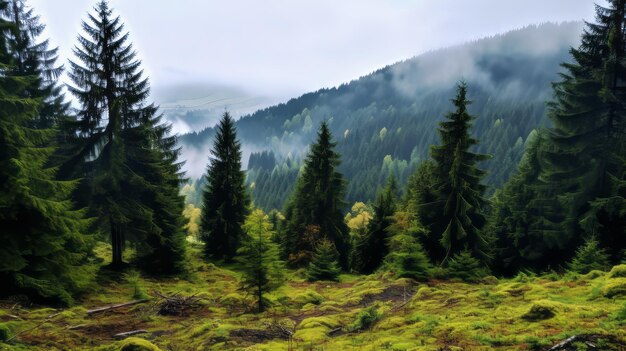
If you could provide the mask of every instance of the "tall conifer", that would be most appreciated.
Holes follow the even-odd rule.
[[[245,183],[245,173],[242,169],[241,158],[242,160],[241,145],[237,138],[234,122],[230,115],[225,112],[218,126],[211,157],[206,174],[207,184],[203,197],[203,211],[201,221],[201,238],[205,244],[205,252],[208,256],[213,258],[231,260],[235,255],[244,234],[242,226],[249,211],[250,202]]]
[[[484,212],[487,202],[483,197],[486,187],[480,182],[486,173],[477,168],[476,164],[490,157],[472,152],[471,148],[479,142],[470,135],[471,123],[475,118],[468,113],[467,107],[471,103],[467,98],[467,85],[462,81],[457,88],[457,96],[452,101],[456,109],[447,115],[445,121],[440,122],[439,133],[441,140],[441,145],[431,147],[432,158],[435,162],[434,172],[435,178],[435,183],[434,187],[437,194],[437,200],[429,208],[440,214],[433,223],[429,223],[430,235],[435,235],[443,249],[433,252],[428,248],[430,253],[435,255],[435,260],[444,261],[466,249],[480,259],[487,259],[489,245],[482,230],[486,223]]]
[[[339,259],[341,267],[347,270],[349,249],[348,238],[348,229],[343,218],[345,182],[342,175],[337,169],[340,163],[340,156],[334,149],[336,145],[326,122],[323,122],[319,129],[316,142],[312,145],[305,162],[294,191],[286,207],[285,215],[287,220],[286,237],[286,248],[289,254],[297,256],[300,251],[312,252],[317,243],[310,240],[304,240],[309,226],[319,226],[319,237],[315,241],[325,238],[331,241],[339,253]]]

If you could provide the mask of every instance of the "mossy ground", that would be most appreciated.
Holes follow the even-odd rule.
[[[239,290],[239,276],[234,266],[218,267],[194,257],[195,266],[189,279],[133,279],[131,284],[123,278],[114,279],[112,274],[102,273],[98,289],[83,297],[76,306],[60,310],[5,300],[0,306],[0,324],[12,339],[7,343],[0,342],[0,350],[269,350],[542,350],[570,336],[580,334],[608,334],[623,340],[626,336],[626,289],[622,289],[623,275],[595,271],[587,275],[569,275],[520,276],[509,280],[485,279],[481,284],[434,280],[420,284],[404,279],[396,279],[390,273],[367,276],[342,275],[339,282],[306,282],[303,271],[290,271],[288,284],[268,296],[274,305],[262,314],[253,314],[252,298]],[[117,310],[88,316],[86,311],[94,307],[133,300],[138,288],[148,295],[154,290],[170,295],[175,293],[202,297],[200,305],[183,316],[160,316],[153,301]],[[359,313],[370,306],[377,310],[377,319],[365,329],[354,328]],[[113,334],[143,329],[148,333],[135,335],[133,339],[115,340]],[[290,341],[284,330],[296,331]]]

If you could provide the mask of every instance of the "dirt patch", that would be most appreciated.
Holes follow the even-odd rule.
[[[123,321],[119,321],[96,323],[90,323],[75,331],[77,332],[95,339],[106,340],[114,340],[113,335],[120,333],[128,332],[133,330],[146,329],[143,324],[135,320],[129,318],[129,319]]]
[[[266,341],[275,339],[288,340],[289,336],[277,330],[267,329],[238,329],[230,331],[229,335],[231,340],[237,340],[254,343],[262,343]]]
[[[394,285],[386,288],[380,293],[368,295],[364,296],[361,302],[364,305],[368,305],[374,302],[381,301],[386,302],[390,301],[396,303],[401,303],[410,299],[414,293],[415,288],[411,286],[406,286]]]

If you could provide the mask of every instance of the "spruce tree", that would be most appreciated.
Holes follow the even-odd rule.
[[[245,183],[245,173],[242,169],[241,161],[242,157],[240,141],[238,141],[233,119],[226,111],[218,125],[213,147],[211,151],[212,157],[209,163],[206,176],[207,184],[203,196],[203,209],[201,221],[201,238],[205,245],[205,252],[208,257],[230,260],[234,257],[244,234],[242,226],[249,211],[250,202]]]
[[[273,235],[272,225],[267,215],[261,209],[255,209],[247,218],[243,227],[246,233],[242,239],[242,245],[237,251],[237,260],[242,266],[243,277],[242,282],[244,289],[254,295],[256,299],[259,313],[263,312],[267,304],[264,294],[277,288],[284,282],[284,264],[279,257],[279,250],[277,245],[270,240]]]
[[[18,26],[6,17],[8,1],[0,1],[0,10],[3,15],[0,19],[0,226],[0,282],[0,294],[4,295],[17,293],[24,294],[40,300],[69,304],[73,301],[72,295],[87,288],[94,276],[93,264],[88,260],[91,242],[84,211],[76,210],[71,201],[71,193],[77,185],[75,181],[55,181],[56,169],[46,167],[54,149],[50,146],[56,133],[51,129],[33,129],[40,117],[39,112],[46,95],[31,99],[28,92],[39,87],[41,75],[27,75],[18,66],[19,60],[7,49]]]
[[[426,280],[430,275],[431,265],[429,259],[419,241],[421,236],[425,236],[426,232],[425,228],[418,223],[408,212],[402,211],[397,211],[391,218],[392,222],[388,229],[390,234],[388,241],[389,252],[384,260],[384,268],[389,271],[394,272],[399,278],[409,278],[419,280]]]
[[[365,235],[355,242],[354,249],[355,255],[354,269],[361,273],[370,274],[379,268],[389,251],[388,242],[388,228],[392,223],[392,218],[397,206],[397,182],[393,175],[389,179],[386,187],[380,192],[374,205],[374,214],[372,219],[369,223]]]
[[[431,147],[431,154],[435,164],[434,169],[436,200],[428,206],[428,212],[440,214],[434,218],[434,222],[428,223],[430,232],[439,242],[440,248],[427,248],[434,259],[443,262],[452,256],[466,249],[470,250],[476,257],[484,260],[489,257],[489,243],[482,230],[486,223],[486,218],[484,213],[487,203],[484,194],[486,187],[480,182],[486,173],[477,168],[476,164],[490,157],[472,152],[471,148],[479,143],[470,135],[471,123],[475,118],[468,113],[467,107],[471,103],[467,98],[467,86],[465,82],[460,82],[457,87],[457,96],[452,101],[456,109],[447,115],[445,120],[441,122],[438,130],[442,145]]]
[[[92,214],[100,219],[98,223],[101,229],[108,234],[112,245],[112,267],[121,267],[125,243],[129,241],[136,246],[138,259],[154,272],[168,272],[180,269],[184,258],[183,199],[177,194],[182,180],[175,137],[169,136],[169,126],[161,123],[156,107],[145,102],[150,92],[148,80],[142,76],[141,63],[136,56],[120,18],[114,16],[106,1],[100,1],[89,18],[89,22],[83,22],[84,36],[78,36],[79,45],[74,50],[77,61],[70,61],[70,78],[74,84],[68,88],[80,104],[76,119],[63,124],[61,177],[80,177],[84,179],[74,197],[78,203],[88,205]]]
[[[312,225],[318,226],[321,238],[325,238],[331,241],[339,253],[339,261],[342,268],[347,269],[349,252],[348,229],[343,219],[345,181],[337,169],[340,164],[340,156],[334,149],[336,145],[326,122],[322,122],[318,132],[316,141],[311,147],[305,161],[294,191],[286,207],[285,213],[286,221],[286,249],[289,255],[296,257],[302,252],[309,252],[313,250],[316,243],[304,239],[308,227]]]
[[[41,99],[41,104],[38,110],[38,118],[31,121],[31,126],[35,128],[50,128],[56,125],[59,120],[65,118],[69,104],[65,102],[61,87],[56,81],[63,71],[63,66],[56,63],[58,58],[58,48],[50,48],[49,40],[39,38],[46,27],[40,21],[39,16],[35,15],[32,8],[28,7],[24,0],[10,0],[9,4],[3,11],[2,16],[15,24],[8,33],[7,41],[9,52],[14,59],[15,75],[31,77],[34,81],[22,92],[27,97]]]
[[[332,242],[327,239],[322,239],[317,243],[306,273],[307,279],[311,281],[327,280],[328,281],[337,281],[341,270],[338,260],[339,258],[339,254]]]
[[[549,189],[556,189],[560,203],[564,210],[565,217],[557,223],[560,234],[559,240],[566,249],[566,253],[552,259],[561,262],[580,244],[584,235],[595,235],[603,247],[609,248],[613,260],[617,261],[621,250],[626,248],[626,151],[626,107],[626,51],[625,12],[626,0],[609,0],[608,7],[596,6],[596,23],[587,23],[580,46],[570,50],[573,61],[562,65],[566,72],[561,74],[561,80],[553,85],[555,98],[549,105],[549,116],[554,127],[550,129],[548,146],[545,156],[547,165],[540,176],[549,183]]]

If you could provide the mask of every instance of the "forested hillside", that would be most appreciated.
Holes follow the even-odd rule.
[[[369,75],[332,89],[322,89],[242,118],[236,124],[244,149],[250,151],[272,150],[276,161],[258,163],[252,158],[248,166],[248,182],[253,184],[253,197],[255,204],[267,209],[276,208],[281,209],[298,173],[299,161],[315,135],[316,126],[325,119],[338,140],[338,151],[344,156],[340,169],[349,182],[346,197],[347,203],[373,199],[378,189],[392,172],[403,186],[419,160],[427,158],[429,146],[437,141],[436,126],[448,109],[455,83],[461,77],[472,87],[469,97],[473,102],[470,112],[481,117],[475,122],[474,133],[481,141],[477,151],[493,155],[493,159],[483,166],[489,171],[485,182],[492,187],[500,186],[509,176],[520,160],[526,138],[533,129],[548,123],[545,114],[545,102],[551,98],[551,82],[558,80],[559,64],[570,60],[568,49],[576,44],[582,30],[581,22],[533,26],[459,46],[428,53],[381,69]],[[208,144],[214,133],[212,128],[180,137],[185,154],[208,153]]]

